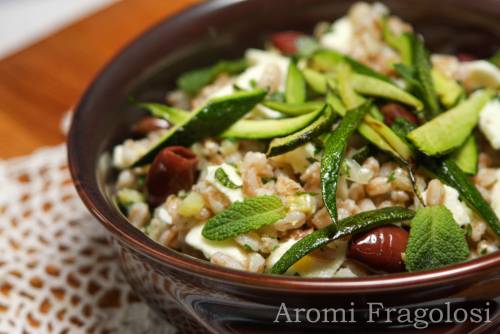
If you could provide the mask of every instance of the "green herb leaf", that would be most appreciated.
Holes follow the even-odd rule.
[[[354,235],[374,228],[380,226],[413,218],[415,214],[413,211],[402,207],[391,207],[387,208],[369,211],[345,218],[337,224],[331,224],[324,228],[315,231],[294,244],[273,266],[270,271],[273,274],[283,274],[296,262],[314,250],[342,237]]]
[[[413,65],[415,69],[416,78],[420,84],[422,90],[422,94],[421,98],[425,105],[428,119],[430,119],[438,115],[441,111],[431,75],[431,71],[432,67],[429,58],[429,54],[424,45],[422,38],[414,35],[412,39],[413,49]]]
[[[190,112],[183,110],[171,107],[164,104],[156,103],[152,103],[142,102],[134,104],[138,107],[143,108],[149,111],[152,115],[156,117],[165,119],[171,123],[175,125],[183,122],[190,117]]]
[[[229,177],[226,173],[223,168],[219,167],[215,172],[215,179],[221,184],[225,187],[231,189],[238,189],[242,187],[235,184],[231,181]]]
[[[297,67],[297,65],[292,61],[291,61],[288,68],[288,72],[286,80],[285,98],[287,103],[296,104],[304,103],[306,99],[306,87],[305,80],[302,74]]]
[[[212,66],[199,69],[187,72],[180,76],[177,82],[179,88],[189,93],[193,94],[205,86],[209,84],[219,75],[223,73],[234,74],[238,74],[247,68],[248,64],[244,58],[239,60],[231,61],[221,61]]]
[[[278,196],[262,196],[249,198],[242,202],[235,202],[230,207],[208,220],[202,231],[202,235],[209,240],[215,240],[219,241],[228,239],[260,228],[273,223],[285,217],[286,213],[286,209]]]
[[[334,223],[336,223],[338,219],[337,215],[336,200],[337,183],[348,141],[350,137],[359,126],[370,107],[370,103],[365,103],[358,108],[348,111],[338,126],[328,138],[325,147],[321,162],[321,184],[324,203]]]
[[[428,207],[419,209],[415,217],[411,222],[411,226],[408,243],[405,253],[405,263],[408,271],[417,271],[435,268],[455,263],[465,261],[469,254],[469,249],[466,241],[464,232],[455,221],[451,212],[446,207],[441,206]]]
[[[457,165],[451,158],[441,160],[437,159],[425,159],[424,164],[430,171],[434,173],[446,184],[456,189],[459,193],[461,198],[482,217],[495,233],[500,237],[500,221],[493,210],[482,196],[481,194],[468,177]]]

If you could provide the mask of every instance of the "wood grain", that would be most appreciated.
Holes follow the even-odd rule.
[[[65,140],[58,127],[64,112],[74,106],[89,83],[102,66],[119,50],[128,42],[152,25],[166,17],[198,2],[197,0],[124,0],[74,24],[20,52],[0,61],[0,159],[29,153],[38,147],[57,144]]]

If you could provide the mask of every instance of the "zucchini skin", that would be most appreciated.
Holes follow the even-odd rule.
[[[336,202],[336,195],[338,179],[349,137],[355,132],[362,122],[365,115],[370,107],[370,103],[366,103],[354,109],[347,112],[340,124],[328,138],[325,147],[321,162],[321,188],[325,205],[334,223],[338,221]]]
[[[293,150],[298,147],[303,145],[320,135],[330,130],[335,120],[335,115],[330,105],[324,105],[322,109],[322,113],[318,118],[305,128],[289,135],[285,137],[275,138],[270,143],[266,155],[270,157],[286,153]]]
[[[311,112],[323,106],[325,102],[319,101],[314,101],[306,102],[299,104],[293,104],[281,102],[273,101],[265,101],[261,103],[266,107],[284,114],[294,116],[300,115]]]
[[[261,139],[271,139],[273,138],[287,136],[304,128],[317,119],[322,114],[322,109],[320,108],[312,112],[290,118],[278,119],[250,120],[240,120],[229,127],[220,136],[223,138],[256,140]]]
[[[304,103],[306,99],[306,83],[304,78],[302,74],[297,67],[297,66],[292,60],[289,65],[288,71],[286,79],[285,99],[287,103],[296,104]]]
[[[228,96],[211,100],[199,109],[191,113],[191,117],[177,124],[162,137],[159,142],[134,163],[131,167],[138,167],[152,162],[157,154],[165,147],[175,145],[188,146],[204,138],[217,135],[237,121],[248,112],[265,97],[267,91],[260,89],[238,92]]]
[[[415,216],[415,212],[411,210],[401,207],[389,207],[382,209],[368,211],[352,216],[346,218],[340,221],[338,225],[332,224],[322,229],[317,230],[295,243],[274,265],[271,269],[270,273],[275,274],[283,274],[296,262],[314,250],[342,237],[358,234],[374,228],[380,226],[404,220],[410,220]]]

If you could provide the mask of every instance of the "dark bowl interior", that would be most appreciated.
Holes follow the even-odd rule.
[[[129,224],[115,208],[106,192],[106,186],[110,179],[110,172],[103,155],[130,134],[130,125],[144,114],[127,103],[130,95],[140,100],[162,101],[167,90],[174,88],[176,77],[185,70],[209,64],[219,59],[240,57],[248,47],[262,47],[266,37],[272,32],[291,29],[310,32],[318,21],[331,21],[345,14],[354,1],[306,0],[264,0],[242,1],[220,0],[204,3],[166,21],[153,28],[122,51],[99,75],[83,97],[75,113],[69,139],[69,158],[72,174],[80,194],[86,205],[115,236],[150,257],[188,268],[192,272],[253,283],[257,282],[260,276],[218,268],[163,247],[150,240]],[[469,53],[482,58],[491,55],[500,45],[500,4],[495,0],[472,1],[466,0],[433,1],[429,0],[394,1],[384,1],[393,13],[414,24],[415,28],[425,36],[427,44],[432,51],[451,53]],[[478,260],[426,273],[393,275],[380,277],[388,285],[397,282],[392,277],[400,279],[397,283],[408,282],[422,282],[432,276],[436,279],[464,274],[498,265],[500,261],[500,254],[494,254]],[[305,287],[321,280],[306,280],[288,277],[267,281],[272,283],[292,282]],[[372,279],[344,279],[347,282],[368,288]]]

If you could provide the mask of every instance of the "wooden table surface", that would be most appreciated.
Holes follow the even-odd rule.
[[[74,106],[89,83],[102,66],[119,50],[128,42],[149,27],[162,19],[198,2],[197,0],[124,0],[74,24],[23,50],[5,59],[0,59],[0,158],[4,158],[27,154],[39,147],[58,144],[64,140],[59,125],[64,112]]]

